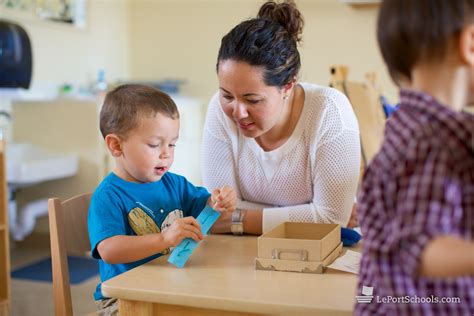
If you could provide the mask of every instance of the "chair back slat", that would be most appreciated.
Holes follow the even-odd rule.
[[[90,202],[91,194],[83,194],[67,200],[62,203],[64,225],[67,229],[65,233],[67,253],[69,254],[84,255],[90,251],[90,244],[88,232],[88,224],[87,220],[88,216],[88,209]]]
[[[62,202],[56,198],[48,199],[48,205],[50,234],[52,267],[53,281],[53,292],[55,315],[68,316],[72,316],[73,314],[69,275],[67,258],[67,254],[79,254],[83,255],[90,250],[90,246],[88,234],[87,217],[91,194],[83,194]]]

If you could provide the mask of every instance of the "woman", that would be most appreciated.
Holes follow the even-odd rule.
[[[350,104],[346,97],[336,90],[311,84],[296,82],[301,60],[296,46],[301,39],[303,19],[293,0],[278,4],[269,0],[260,8],[257,18],[242,22],[223,37],[218,57],[217,68],[219,91],[210,101],[205,126],[203,140],[204,186],[209,187],[219,187],[229,183],[238,193],[238,210],[231,214],[224,214],[213,228],[213,232],[222,233],[226,232],[260,234],[285,221],[335,223],[346,226],[350,218],[359,176],[360,148],[358,125]]]

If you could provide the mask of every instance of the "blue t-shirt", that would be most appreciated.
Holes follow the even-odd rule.
[[[172,224],[175,219],[188,216],[197,217],[205,206],[210,194],[206,189],[194,186],[181,176],[167,172],[160,181],[148,183],[135,183],[126,181],[111,173],[104,179],[95,191],[92,197],[88,215],[88,227],[93,258],[99,259],[99,269],[102,282],[169,252],[169,250],[135,262],[120,264],[108,264],[102,260],[97,250],[97,245],[103,240],[118,235],[142,235],[152,233],[158,233]],[[94,300],[104,299],[101,292],[101,283],[99,283],[94,294]]]

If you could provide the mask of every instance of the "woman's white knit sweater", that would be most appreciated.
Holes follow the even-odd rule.
[[[348,222],[355,197],[359,175],[361,154],[358,123],[348,99],[337,90],[306,83],[300,83],[305,93],[304,106],[297,124],[290,138],[279,148],[267,152],[262,149],[253,138],[244,137],[239,131],[235,123],[224,114],[220,105],[218,94],[214,95],[210,102],[206,119],[203,138],[203,175],[204,185],[210,190],[228,185],[236,190],[238,198],[238,208],[245,209],[263,208],[263,228],[264,232],[285,221],[302,222],[335,223],[345,226]]]

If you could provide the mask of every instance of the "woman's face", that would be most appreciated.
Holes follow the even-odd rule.
[[[269,86],[264,83],[263,76],[263,68],[249,65],[248,63],[231,60],[219,61],[218,72],[220,103],[225,114],[234,121],[244,136],[252,138],[258,137],[268,132],[274,127],[281,117],[284,103],[284,90],[274,86]]]

